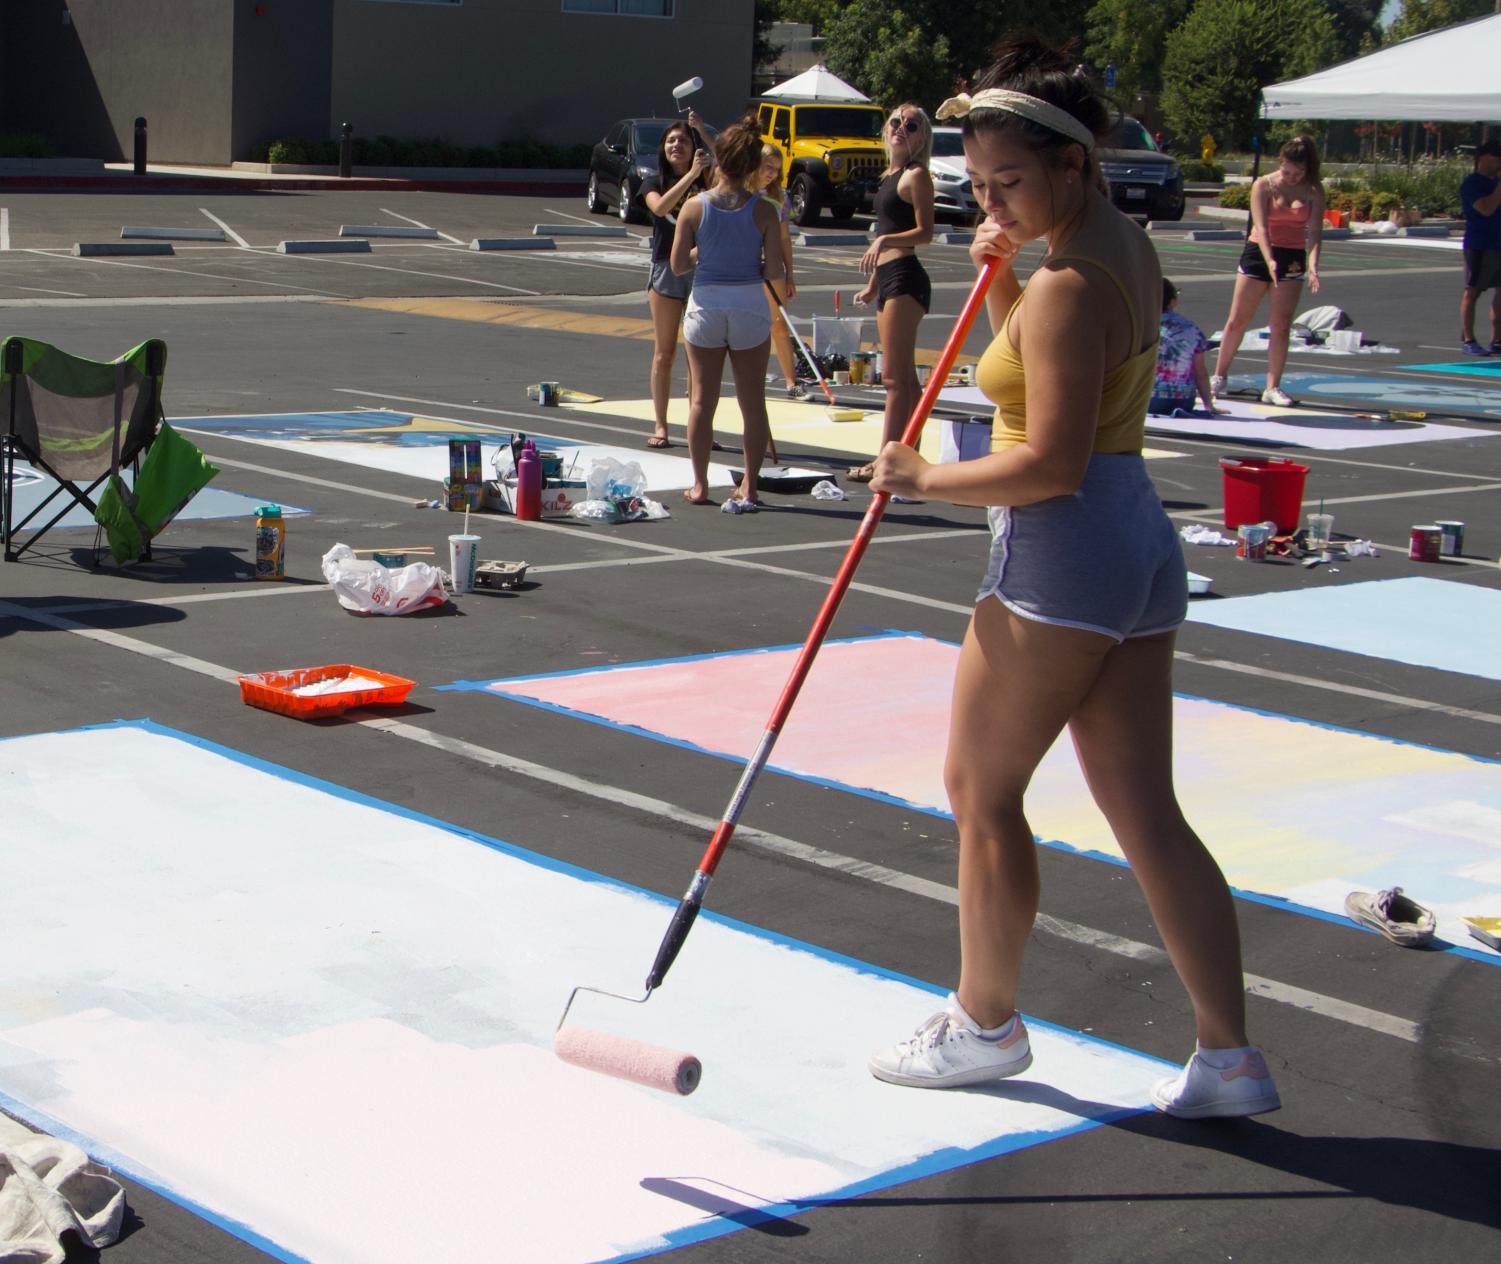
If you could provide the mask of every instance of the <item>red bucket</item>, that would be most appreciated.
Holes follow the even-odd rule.
[[[1299,527],[1305,482],[1310,467],[1284,458],[1221,459],[1224,487],[1224,526],[1233,529],[1243,524],[1272,521],[1280,533],[1291,533]]]

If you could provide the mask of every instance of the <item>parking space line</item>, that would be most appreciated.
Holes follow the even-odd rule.
[[[280,281],[264,281],[250,277],[204,273],[187,269],[170,268],[96,257],[81,258],[68,254],[55,254],[49,250],[33,248],[29,253],[64,259],[90,266],[101,265],[157,271],[176,276],[195,276],[222,282],[255,284],[281,289],[297,289],[326,298],[347,298],[348,296],[332,291]],[[252,249],[249,253],[263,253]]]
[[[249,249],[249,243],[223,220],[216,216],[205,208],[199,208],[200,212],[221,228],[225,233],[238,246],[245,249]]]
[[[0,207],[0,251],[8,251],[10,247],[9,215],[8,208]]]
[[[451,283],[462,283],[509,291],[514,294],[537,296],[540,292],[534,290],[452,274],[439,274],[408,268],[403,268],[319,255],[301,255],[298,260],[307,264],[319,263],[329,265],[372,269],[439,280]],[[249,252],[279,259],[283,258],[273,250],[251,248]]]
[[[404,221],[419,228],[430,229],[431,226],[410,217],[402,215],[387,208],[377,208],[383,213]],[[439,230],[434,229],[442,239],[458,245],[467,245],[461,240]]]

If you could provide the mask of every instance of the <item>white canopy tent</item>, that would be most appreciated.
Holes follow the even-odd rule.
[[[1412,37],[1390,47],[1304,77],[1263,88],[1263,118],[1344,119],[1469,123],[1501,121],[1501,13]]]
[[[802,100],[818,100],[865,103],[871,101],[868,97],[829,71],[820,63],[806,71],[767,90],[762,96]]]

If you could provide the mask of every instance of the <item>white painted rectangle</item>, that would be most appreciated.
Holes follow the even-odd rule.
[[[626,1258],[735,1230],[735,1218],[703,1213],[704,1197],[790,1216],[808,1199],[884,1187],[1048,1140],[1142,1108],[1163,1063],[1032,1019],[1035,1070],[987,1093],[929,1093],[879,1084],[864,1068],[869,1049],[905,1036],[941,1002],[930,987],[705,913],[666,983],[645,1007],[581,995],[571,1020],[699,1054],[704,1084],[691,1098],[671,1097],[563,1064],[550,1053],[551,1031],[574,984],[638,993],[674,902],[138,721],[3,742],[10,794],[0,877],[12,914],[0,921],[7,984],[0,992],[0,1103],[218,1219],[227,1229],[320,1264],[406,1264],[423,1258],[548,1264]]]

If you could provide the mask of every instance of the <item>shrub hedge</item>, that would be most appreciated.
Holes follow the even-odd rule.
[[[589,144],[556,144],[525,137],[499,141],[493,146],[460,146],[439,138],[400,139],[388,136],[356,137],[352,145],[352,160],[356,166],[538,168],[551,169],[587,167],[591,148]],[[253,148],[250,160],[275,164],[336,165],[339,159],[339,142],[295,137],[260,143]]]
[[[1455,218],[1462,214],[1459,185],[1472,168],[1468,162],[1420,161],[1410,165],[1378,165],[1357,174],[1345,174],[1327,179],[1324,185],[1329,208],[1349,212],[1356,218],[1387,219],[1394,207],[1416,208],[1422,215]],[[1250,184],[1233,184],[1224,186],[1219,196],[1219,205],[1248,209],[1250,204]]]

